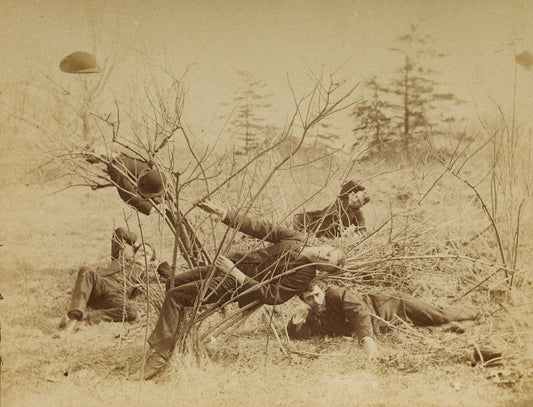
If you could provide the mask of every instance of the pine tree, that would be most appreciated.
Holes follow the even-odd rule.
[[[429,35],[418,32],[416,26],[411,25],[410,31],[406,34],[398,37],[399,47],[390,48],[391,51],[398,52],[403,55],[403,64],[397,71],[397,76],[393,80],[391,86],[391,92],[400,98],[398,103],[392,105],[396,112],[394,119],[399,128],[399,136],[404,154],[409,159],[411,149],[420,147],[429,128],[434,133],[438,131],[437,123],[434,118],[437,107],[443,109],[442,101],[462,103],[453,93],[438,93],[437,88],[440,83],[434,78],[440,73],[423,65],[423,61],[427,62],[445,57],[447,55],[436,51],[427,44],[432,40]],[[450,116],[446,120],[451,121]]]
[[[252,74],[248,72],[237,70],[237,74],[239,78],[237,88],[236,96],[232,99],[231,106],[235,107],[235,112],[228,125],[228,131],[234,141],[235,153],[241,155],[246,155],[256,150],[262,145],[268,131],[269,126],[266,119],[268,109],[272,108],[272,104],[268,100],[271,95],[266,92],[266,84],[262,81],[254,78]]]
[[[392,123],[390,115],[390,103],[385,100],[383,95],[391,91],[381,86],[378,82],[376,77],[374,76],[365,82],[365,86],[370,90],[371,96],[357,104],[352,111],[351,115],[354,119],[355,126],[353,130],[356,140],[353,144],[353,148],[357,147],[368,148],[370,155],[376,154],[381,155],[387,143],[390,143],[393,139],[393,134]]]

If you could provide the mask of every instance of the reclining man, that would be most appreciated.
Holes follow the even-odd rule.
[[[386,332],[393,325],[403,321],[410,321],[417,326],[435,326],[445,324],[453,321],[472,320],[479,318],[480,314],[477,310],[460,307],[452,307],[440,308],[406,295],[366,294],[361,295],[343,288],[335,287],[323,288],[322,283],[312,283],[299,297],[306,303],[297,308],[287,326],[287,331],[290,337],[296,339],[306,339],[314,336],[327,335],[354,336],[359,340],[370,359],[376,359],[379,355],[375,340],[375,335]]]
[[[137,317],[137,310],[131,299],[136,293],[137,287],[145,281],[145,272],[155,271],[155,250],[148,244],[136,243],[137,238],[136,234],[123,228],[117,228],[113,234],[111,246],[111,263],[106,267],[99,267],[93,270],[83,266],[79,271],[72,294],[70,305],[67,315],[61,319],[60,328],[65,328],[67,333],[72,332],[79,321],[85,320],[90,324],[96,324],[102,320],[113,321],[134,321]],[[125,254],[126,244],[131,246],[133,255]],[[148,262],[148,271],[145,266],[145,255]],[[161,268],[157,268],[162,277],[167,277],[161,273]],[[87,311],[87,306],[94,310]]]
[[[334,203],[322,209],[295,214],[293,220],[294,227],[298,230],[313,232],[319,237],[332,238],[341,236],[343,230],[354,224],[355,232],[367,232],[366,221],[361,208],[370,200],[364,191],[365,188],[358,182],[352,179],[344,183],[339,194]]]
[[[219,256],[215,261],[215,273],[209,283],[206,296],[203,300],[204,304],[214,303],[221,304],[228,302],[237,301],[241,307],[253,303],[273,305],[282,304],[305,289],[317,274],[317,269],[327,272],[336,271],[343,263],[343,254],[341,250],[328,246],[307,247],[305,234],[290,229],[240,215],[233,211],[216,205],[206,200],[196,204],[208,213],[216,215],[227,225],[239,231],[272,244],[264,248],[259,248],[248,253],[230,253],[227,257]],[[143,378],[148,379],[159,373],[166,365],[174,349],[183,309],[194,305],[206,280],[213,271],[213,266],[204,266],[176,275],[176,286],[168,290],[156,325],[148,340],[153,350],[145,365]]]

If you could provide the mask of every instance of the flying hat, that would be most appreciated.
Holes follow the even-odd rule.
[[[102,72],[101,68],[97,65],[96,58],[92,54],[85,52],[80,51],[76,51],[65,57],[61,61],[59,66],[61,70],[66,73],[85,74],[92,73],[98,73]]]
[[[165,182],[164,175],[156,168],[151,169],[146,169],[141,172],[138,177],[137,184],[138,189],[141,195],[147,198],[151,198],[163,195],[165,190]]]

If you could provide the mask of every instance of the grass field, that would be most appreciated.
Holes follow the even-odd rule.
[[[95,326],[86,325],[66,339],[56,338],[58,321],[65,312],[77,271],[81,265],[106,264],[109,260],[110,238],[114,227],[123,225],[126,214],[131,225],[136,226],[136,216],[125,207],[113,189],[93,191],[87,188],[62,189],[61,182],[27,184],[20,180],[2,183],[0,205],[3,232],[0,244],[0,291],[4,298],[0,303],[2,336],[1,349],[3,360],[1,380],[2,406],[324,406],[390,406],[533,406],[533,376],[532,285],[533,219],[529,214],[522,224],[521,271],[522,284],[503,300],[498,297],[497,275],[460,301],[478,306],[486,313],[481,321],[466,323],[464,335],[438,329],[399,329],[377,339],[383,360],[369,364],[355,340],[348,338],[332,338],[299,342],[276,339],[269,328],[266,315],[259,311],[211,356],[197,361],[190,355],[174,355],[170,368],[153,381],[139,382],[131,375],[140,365],[144,342],[155,317],[153,312],[132,324],[105,323]],[[487,223],[470,191],[451,179],[444,179],[421,206],[409,214],[410,229],[388,246],[384,243],[391,231],[378,235],[351,251],[371,255],[374,250],[397,250],[401,242],[403,254],[441,252],[445,242],[465,240],[486,227]],[[383,264],[382,277],[365,285],[337,279],[333,283],[353,285],[360,290],[379,290],[388,284],[439,305],[451,302],[488,276],[488,265],[457,260],[433,260],[421,262]],[[410,168],[374,177],[368,170],[365,184],[372,198],[365,210],[371,230],[381,224],[391,209],[403,209],[420,196],[422,183],[432,183],[431,170],[423,182],[414,178]],[[154,217],[142,219],[147,240],[156,241],[163,258],[170,256],[171,238]],[[472,366],[469,359],[474,345],[494,347],[503,353],[503,363],[492,367]],[[490,236],[477,239],[463,253],[490,261],[498,261],[496,250]],[[280,332],[297,298],[275,310],[273,322]],[[319,207],[334,196],[338,185],[333,185],[307,207]],[[355,237],[344,237],[333,243],[353,248]],[[293,198],[288,192],[282,199],[289,206]],[[394,232],[403,228],[401,218],[394,226]],[[287,185],[282,182],[276,188],[286,189]],[[266,215],[276,218],[278,214],[272,211]],[[192,211],[193,218],[203,216]]]

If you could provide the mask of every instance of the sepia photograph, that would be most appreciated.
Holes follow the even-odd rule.
[[[0,220],[0,407],[247,406],[489,406],[524,407],[533,405],[533,0],[498,0],[291,0],[3,0],[0,4]]]

